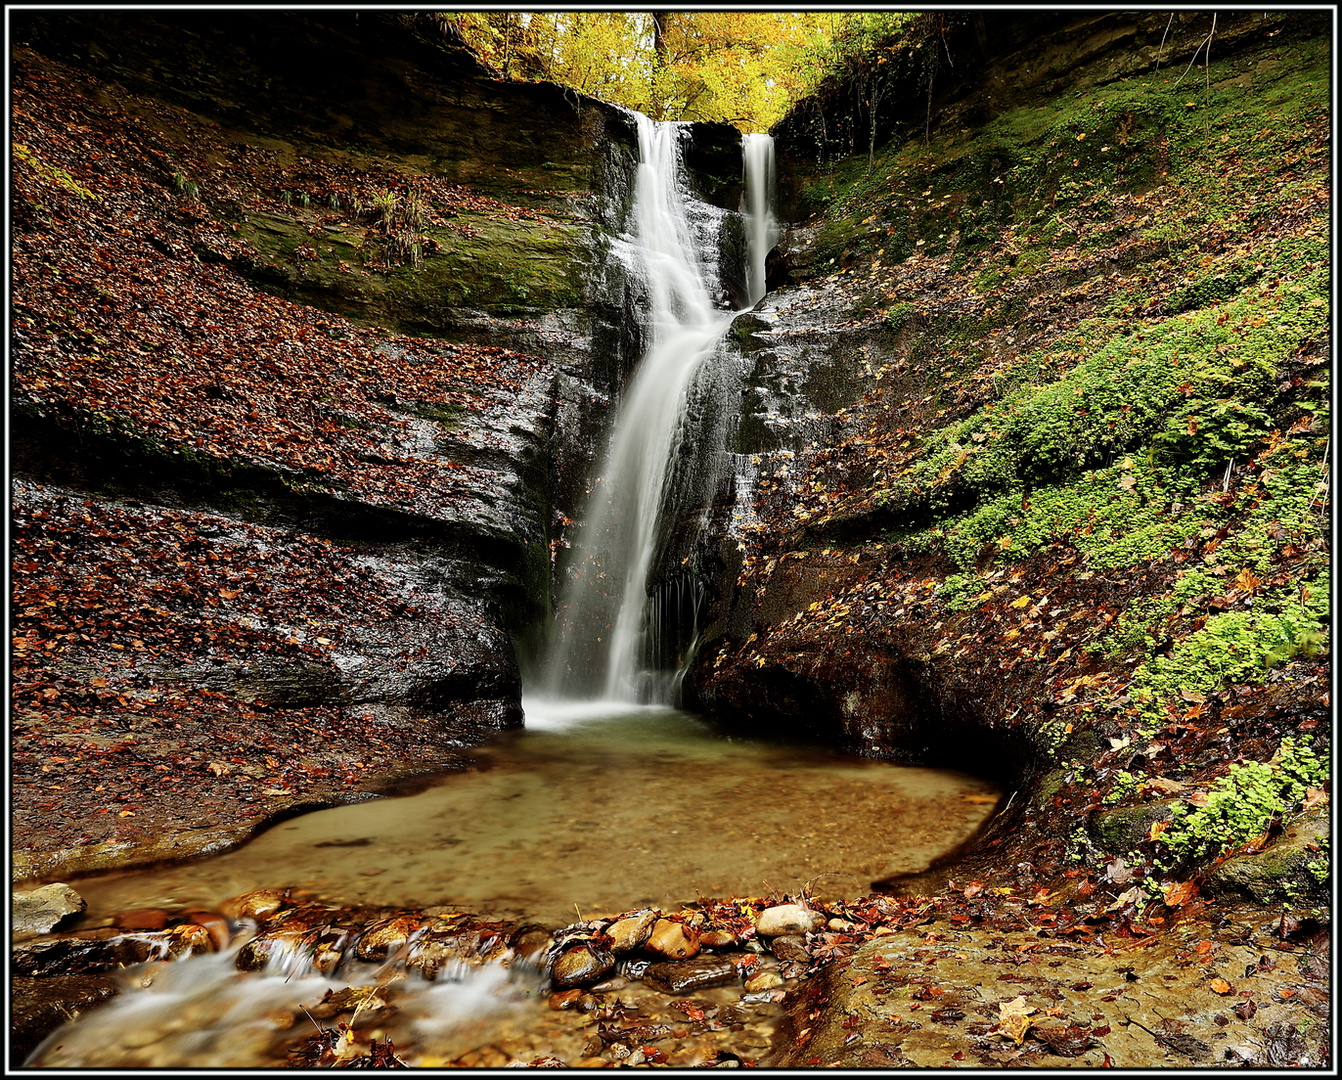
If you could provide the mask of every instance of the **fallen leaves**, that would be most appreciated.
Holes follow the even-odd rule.
[[[1183,882],[1171,883],[1163,887],[1163,898],[1166,905],[1173,908],[1179,907],[1187,904],[1198,895],[1199,890],[1196,880],[1191,879]]]
[[[999,1019],[995,1029],[1004,1038],[1021,1045],[1033,1022],[1029,1018],[1039,1010],[1027,1004],[1024,996],[1019,996],[1011,1001],[999,1003]]]

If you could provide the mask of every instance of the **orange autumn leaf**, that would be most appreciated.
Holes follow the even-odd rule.
[[[1233,987],[1227,982],[1220,978],[1213,978],[1210,983],[1212,989],[1219,995],[1228,995],[1233,992]]]
[[[1178,907],[1184,905],[1198,895],[1198,887],[1193,879],[1185,882],[1173,883],[1166,887],[1164,894],[1164,901],[1168,907]]]
[[[1250,569],[1246,568],[1241,570],[1234,580],[1234,584],[1240,589],[1247,592],[1251,592],[1263,583]]]

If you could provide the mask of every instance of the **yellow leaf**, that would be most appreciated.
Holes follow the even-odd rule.
[[[1024,595],[1012,602],[1010,606],[1018,609],[1026,606],[1032,602],[1032,597],[1028,595]]]
[[[997,1031],[1005,1038],[1012,1040],[1018,1045],[1022,1044],[1028,1029],[1033,1025],[1028,1016],[1037,1010],[1027,1004],[1022,995],[1009,1002],[999,1003],[1000,1014]]]

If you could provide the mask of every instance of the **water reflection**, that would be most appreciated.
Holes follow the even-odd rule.
[[[257,887],[304,887],[334,902],[416,906],[444,905],[506,918],[539,919],[559,926],[578,917],[647,905],[670,906],[702,896],[749,895],[829,889],[856,896],[875,878],[920,869],[973,832],[991,809],[987,784],[962,774],[859,759],[806,746],[727,736],[702,718],[666,707],[617,705],[556,706],[530,700],[526,728],[479,749],[474,769],[444,777],[415,794],[324,810],[281,823],[237,851],[172,867],[71,882],[89,902],[91,918],[141,906],[212,905],[229,896]]]

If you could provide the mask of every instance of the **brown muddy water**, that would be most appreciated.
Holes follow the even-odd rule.
[[[474,768],[441,777],[419,792],[320,811],[278,824],[235,852],[176,865],[70,881],[89,904],[84,923],[95,925],[115,912],[146,907],[215,907],[225,899],[256,888],[302,888],[330,902],[415,907],[442,905],[499,918],[563,926],[598,915],[654,906],[669,910],[702,897],[807,895],[821,899],[865,896],[873,879],[921,868],[971,835],[993,809],[999,791],[967,774],[866,760],[807,746],[726,735],[700,717],[664,707],[529,704],[526,728],[473,751]],[[40,1055],[45,1066],[250,1066],[267,1064],[268,1016],[350,982],[350,972],[331,982],[314,973],[238,974],[226,954],[161,964],[148,988],[132,977],[121,998],[58,1031]],[[425,984],[397,1006],[421,1064],[445,1063],[484,1039],[510,1046],[507,1056],[556,1052],[565,1020],[544,1007],[545,990],[534,973],[493,969]],[[507,1037],[479,1034],[481,1023],[516,1031]]]

